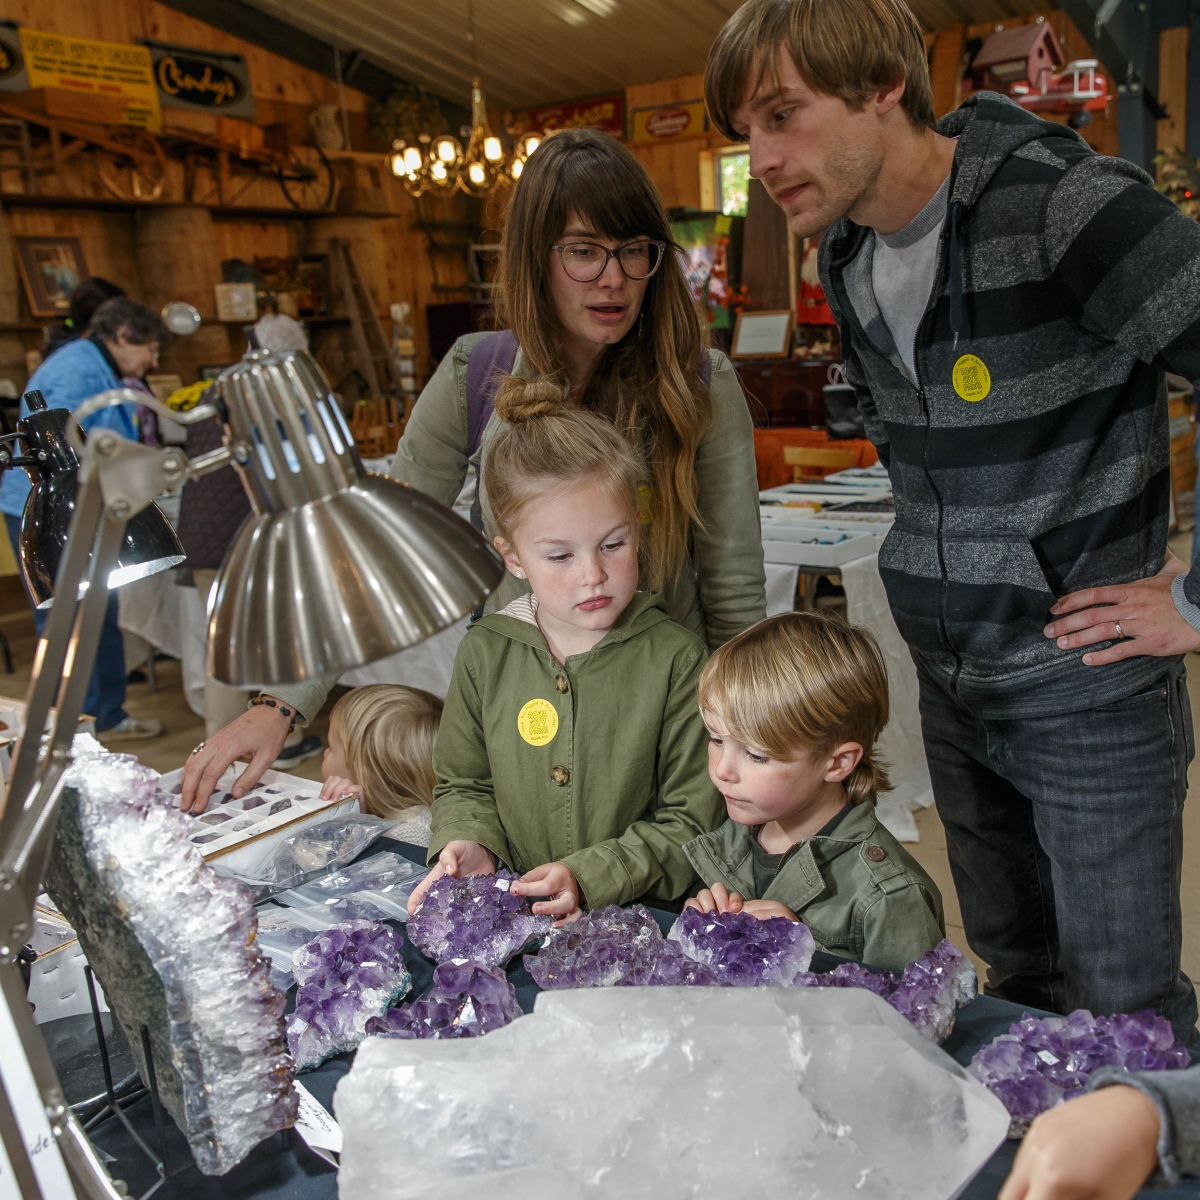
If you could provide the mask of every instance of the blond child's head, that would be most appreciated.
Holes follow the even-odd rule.
[[[800,803],[804,790],[839,787],[850,804],[874,803],[878,793],[892,786],[874,746],[888,719],[887,667],[872,635],[823,612],[785,613],[762,621],[721,647],[707,662],[699,684],[699,703],[713,743],[734,739],[740,748],[741,766],[724,750],[716,767],[710,747],[710,770],[735,822],[758,825],[758,817],[777,818],[771,806],[787,806],[789,793]]]
[[[640,463],[635,450],[611,422],[567,403],[563,390],[546,382],[527,383],[511,377],[497,391],[496,412],[505,424],[488,445],[482,471],[496,547],[513,576],[527,580],[538,602],[538,621],[547,637],[588,640],[612,627],[638,589],[639,499]]]
[[[401,685],[378,684],[355,688],[343,695],[332,710],[324,771],[325,776],[344,776],[361,786],[363,811],[388,819],[400,818],[408,808],[431,805],[435,778],[431,761],[444,701],[429,692]]]

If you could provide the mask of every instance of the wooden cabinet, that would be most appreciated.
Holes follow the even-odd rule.
[[[743,386],[755,425],[762,428],[797,427],[825,429],[825,408],[822,388],[828,383],[828,369],[833,360],[765,359],[745,359],[734,362]]]

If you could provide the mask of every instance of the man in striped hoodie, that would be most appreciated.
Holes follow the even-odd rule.
[[[840,328],[849,379],[895,491],[896,522],[879,555],[893,615],[918,668],[925,747],[968,939],[990,968],[986,988],[995,995],[1056,1011],[1127,1012],[1150,1008],[1169,1015],[1179,1036],[1198,1049],[1196,993],[1180,966],[1182,808],[1193,739],[1182,654],[1200,648],[1200,576],[1168,554],[1169,450],[1164,370],[1200,377],[1200,226],[1178,212],[1133,164],[1096,154],[1069,128],[1041,120],[1000,95],[983,92],[935,123],[922,33],[903,0],[748,0],[722,29],[709,58],[705,97],[717,128],[750,146],[750,166],[802,237],[822,232],[821,279]]]

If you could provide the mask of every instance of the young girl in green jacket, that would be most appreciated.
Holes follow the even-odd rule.
[[[582,910],[640,899],[672,900],[684,895],[695,877],[682,846],[723,819],[721,800],[707,773],[706,733],[696,706],[696,687],[707,654],[703,641],[670,619],[660,594],[638,591],[639,463],[633,449],[612,423],[565,403],[563,391],[547,382],[526,383],[511,376],[496,394],[496,413],[505,421],[483,465],[494,543],[514,577],[527,581],[532,591],[473,624],[460,646],[434,752],[435,786],[427,882],[410,899],[410,913],[418,907],[428,885],[441,874],[468,875],[493,872],[501,864],[523,875],[512,891],[538,899],[532,911],[569,921]]]

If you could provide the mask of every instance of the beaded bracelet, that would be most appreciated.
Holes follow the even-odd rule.
[[[249,702],[248,708],[259,705],[265,705],[277,709],[280,715],[290,719],[288,733],[294,732],[296,722],[296,717],[294,711],[273,698],[261,695],[254,696]]]

